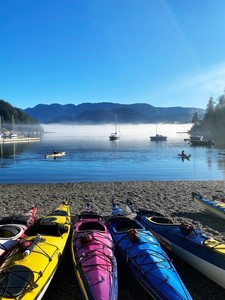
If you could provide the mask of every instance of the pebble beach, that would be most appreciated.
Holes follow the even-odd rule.
[[[134,182],[99,182],[71,183],[27,184],[0,184],[0,198],[1,206],[0,217],[15,214],[24,213],[32,206],[37,206],[37,217],[42,217],[54,210],[63,200],[69,201],[71,209],[72,221],[75,222],[77,215],[84,209],[87,202],[91,201],[93,206],[96,211],[105,217],[110,216],[111,204],[114,201],[124,208],[127,199],[132,200],[137,207],[145,208],[157,211],[172,218],[176,222],[183,222],[188,223],[219,240],[225,242],[225,221],[207,213],[196,203],[192,200],[192,192],[196,192],[207,198],[212,199],[212,196],[224,197],[225,193],[225,181],[136,181]],[[70,256],[70,244],[68,243],[64,256],[58,269],[43,299],[46,300],[51,300],[55,299],[66,300],[76,299],[81,300],[82,296],[76,280]],[[176,257],[172,256],[171,257],[175,266],[190,293],[195,300],[205,299],[214,300],[214,299],[221,300],[225,298],[225,290]],[[127,299],[132,300],[141,299],[143,300],[151,298],[129,273],[119,260],[118,263],[118,282],[119,288],[118,299]]]

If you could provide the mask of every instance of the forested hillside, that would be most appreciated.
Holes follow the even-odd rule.
[[[12,130],[15,125],[16,129],[20,131],[27,130],[32,127],[32,130],[40,131],[44,131],[43,130],[38,121],[37,121],[25,113],[20,109],[12,106],[12,105],[5,101],[0,99],[0,127],[1,125],[0,131],[7,130]]]
[[[193,120],[194,125],[191,131],[192,133],[197,134],[207,135],[214,140],[215,144],[218,145],[225,145],[225,90],[224,93],[215,101],[213,97],[211,96],[206,107],[206,112],[203,119],[199,118],[197,112],[195,112]]]

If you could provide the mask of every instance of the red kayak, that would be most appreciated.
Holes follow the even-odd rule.
[[[33,206],[27,214],[21,215],[14,215],[2,218],[0,221],[0,264],[3,262],[8,255],[15,247],[19,245],[20,241],[24,238],[26,229],[33,225],[37,208]]]

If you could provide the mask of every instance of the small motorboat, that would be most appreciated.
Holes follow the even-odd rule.
[[[117,205],[113,203],[111,216],[108,221],[110,222],[109,229],[113,238],[117,251],[126,266],[137,280],[146,290],[153,299],[160,300],[177,300],[192,299],[192,298],[181,279],[171,261],[156,239],[151,232],[144,227],[141,223],[134,219],[129,218],[124,210],[124,216],[121,210]]]
[[[167,136],[162,135],[158,134],[154,135],[156,136],[150,136],[150,140],[153,141],[159,142],[158,141],[160,142],[161,141],[166,141],[167,140]]]
[[[88,204],[85,210],[80,214],[78,219],[75,223],[73,228],[72,247],[71,246],[72,253],[72,257],[75,273],[83,295],[85,299],[100,300],[98,299],[111,300],[116,300],[118,295],[117,274],[117,264],[114,252],[114,247],[112,238],[106,226],[104,219],[99,215],[93,211],[90,204]]]
[[[47,154],[46,153],[45,158],[55,158],[53,159],[58,158],[65,156],[66,154],[65,150],[64,152],[58,152],[54,151],[54,152],[50,154]]]
[[[161,244],[168,250],[173,252],[182,259],[219,285],[225,288],[225,244],[203,233],[189,224],[177,224],[172,221],[173,220],[164,216],[164,215],[154,211],[142,209],[136,209],[134,205],[131,201],[127,201],[127,204],[131,211],[136,213],[136,220],[150,230]]]
[[[190,137],[190,144],[193,146],[206,146],[210,147],[214,145],[214,142],[211,140],[204,139],[202,135],[193,135],[191,136]]]

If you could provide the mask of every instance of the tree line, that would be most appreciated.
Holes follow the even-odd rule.
[[[192,120],[193,126],[191,130],[191,134],[198,134],[210,136],[210,138],[214,141],[216,145],[225,145],[225,135],[224,131],[225,127],[225,89],[222,95],[218,97],[217,101],[216,102],[212,96],[210,96],[206,107],[206,112],[202,120],[200,120],[197,113],[195,111],[195,113]]]
[[[29,130],[33,131],[42,132],[43,130],[40,125],[38,121],[35,120],[26,114],[21,110],[18,108],[14,107],[10,104],[4,100],[0,99],[0,131],[12,130],[14,124],[16,127],[17,131],[21,131],[21,132]]]

